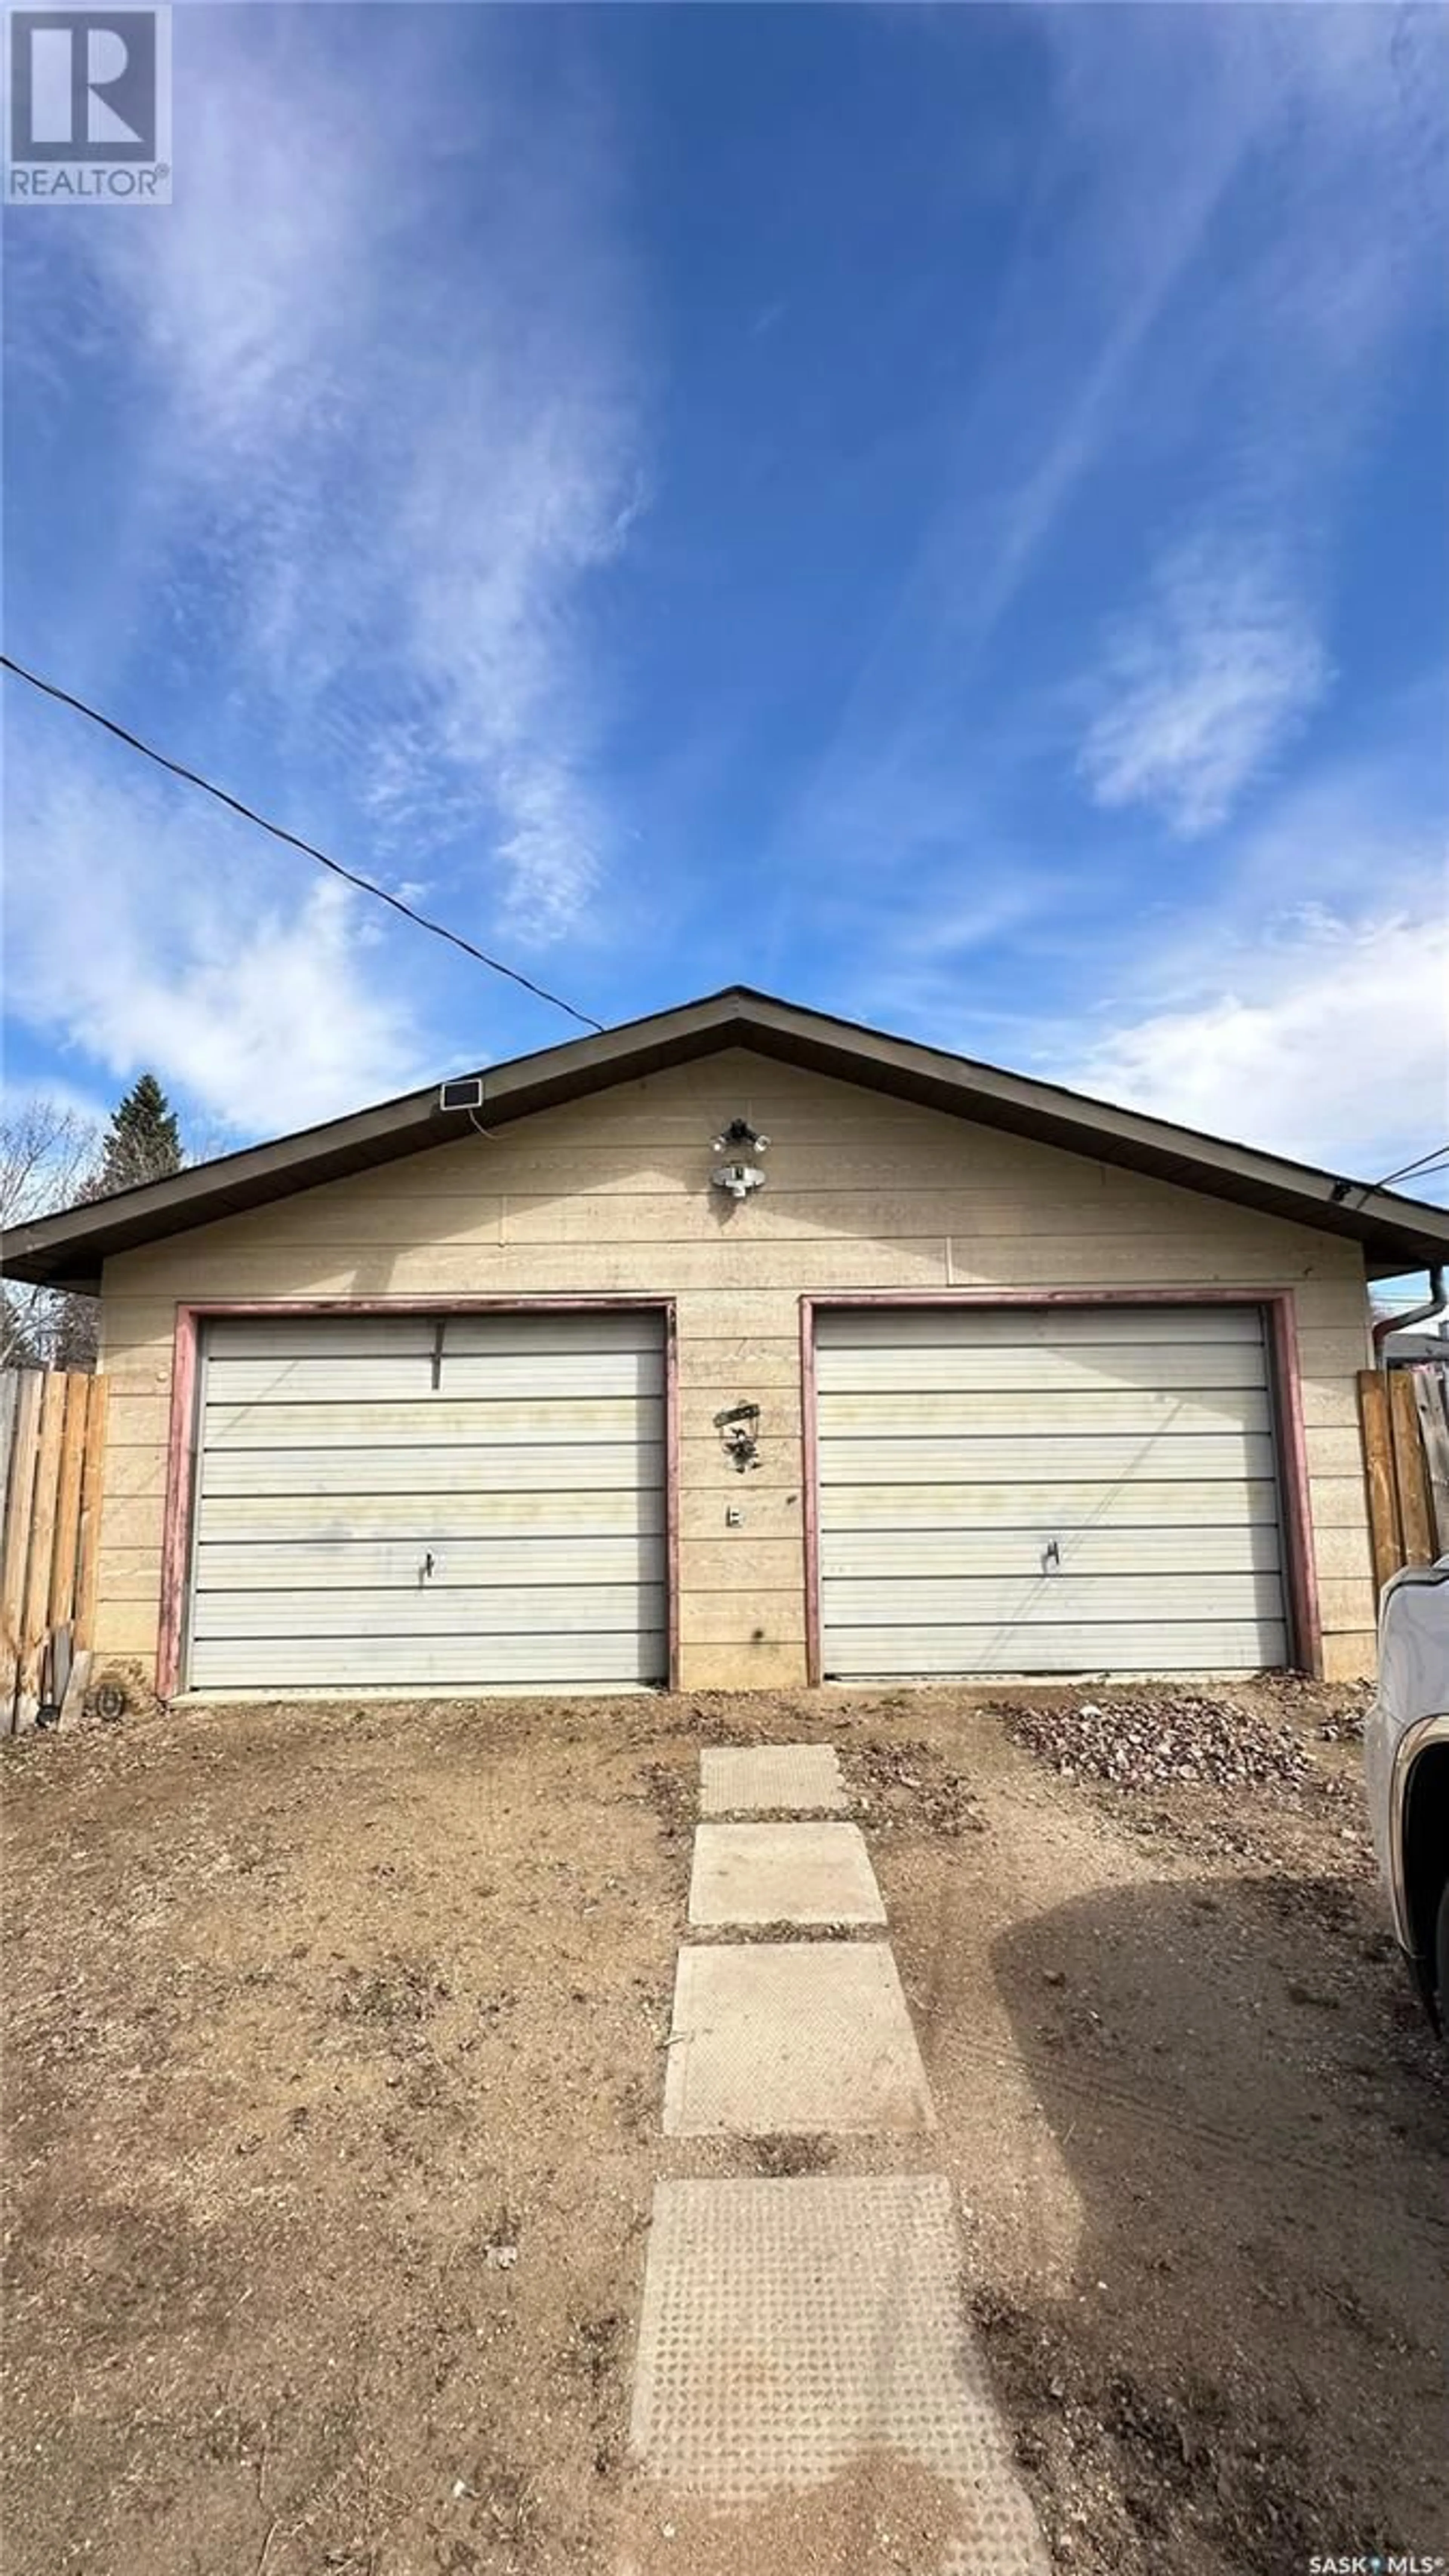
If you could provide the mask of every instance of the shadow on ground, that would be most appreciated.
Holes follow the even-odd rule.
[[[1313,2552],[1445,2550],[1449,2527],[1442,2470],[1445,2093],[1442,2067],[1382,1930],[1375,1887],[1349,1878],[1250,1876],[1145,1882],[1084,1896],[1011,1928],[992,1945],[991,1962],[1029,2076],[1082,2203],[1083,2232],[1068,2293],[1042,2302],[978,2289],[974,2315],[1058,2563],[1100,2576],[1306,2571]]]

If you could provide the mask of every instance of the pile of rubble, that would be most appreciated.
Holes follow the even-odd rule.
[[[1012,1736],[1066,1777],[1085,1777],[1133,1790],[1157,1790],[1185,1783],[1228,1790],[1274,1784],[1297,1785],[1309,1775],[1310,1764],[1299,1737],[1287,1725],[1269,1726],[1246,1709],[1196,1696],[1140,1696],[1010,1708],[1004,1712]]]
[[[861,1823],[868,1832],[879,1833],[895,1828],[951,1839],[985,1829],[985,1817],[964,1777],[926,1741],[872,1738],[850,1746],[846,1755],[847,1775]]]
[[[1372,1705],[1373,1697],[1371,1689],[1366,1686],[1358,1700],[1345,1699],[1343,1707],[1332,1717],[1325,1717],[1317,1726],[1316,1732],[1319,1742],[1357,1744],[1363,1742],[1366,1720]]]

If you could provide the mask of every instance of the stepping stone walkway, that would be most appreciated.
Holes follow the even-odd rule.
[[[862,1835],[853,1823],[702,1823],[696,1831],[689,1908],[690,1926],[705,1928],[755,1928],[788,1922],[802,1926],[885,1926],[885,1910]]]
[[[723,2512],[762,2507],[890,2461],[935,2484],[951,2527],[912,2576],[1049,2576],[1049,2559],[960,2305],[961,2252],[949,2185],[941,2175],[888,2173],[662,2180],[656,2186],[636,2367],[630,2449],[663,2496]],[[936,2125],[926,2076],[889,1942],[808,1938],[685,1944],[679,1958],[665,2088],[664,2133],[676,2138],[924,2134]],[[726,1824],[710,1821],[697,1830],[688,1919],[699,1929],[883,1927],[887,1919],[864,1842],[854,1825],[834,1823]],[[849,1803],[831,1747],[706,1748],[700,1801],[706,1817],[837,1812]]]
[[[804,1743],[800,1745],[704,1749],[701,1754],[701,1814],[706,1817],[739,1814],[841,1812],[850,1806],[833,1747]]]
[[[684,1948],[679,1956],[663,2122],[666,2134],[751,2136],[922,2131],[935,2125],[927,2081],[891,1951],[886,1944],[816,1942]]]
[[[956,2562],[976,2575],[1047,2567],[1029,2508],[1016,2485],[1007,2437],[962,2326],[958,2292],[960,2254],[948,2183],[938,2175],[663,2182],[657,2186],[631,2430],[632,2449],[670,2487],[734,2508],[760,2504],[781,2488],[821,2485],[872,2452],[892,2451],[942,2480],[960,2503]]]

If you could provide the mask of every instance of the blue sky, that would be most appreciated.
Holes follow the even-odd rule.
[[[739,980],[1370,1177],[1449,1136],[1446,913],[1446,13],[1388,8],[391,8],[177,7],[173,207],[11,209],[5,239],[9,648],[609,1022]],[[336,886],[8,682],[8,1078],[103,1108],[143,1064],[160,1072],[192,1133],[217,1149],[569,1035],[571,1025]]]

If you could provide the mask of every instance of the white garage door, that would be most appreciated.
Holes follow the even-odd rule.
[[[606,1688],[654,1684],[667,1678],[664,1361],[662,1317],[626,1312],[219,1320],[207,1328],[203,1356],[188,1678],[192,1688]]]
[[[822,1670],[827,1678],[990,1672],[1248,1670],[1284,1664],[1288,1650],[1278,1483],[1263,1317],[1251,1307],[1106,1307],[1073,1309],[862,1309],[819,1316],[817,1342]]]

